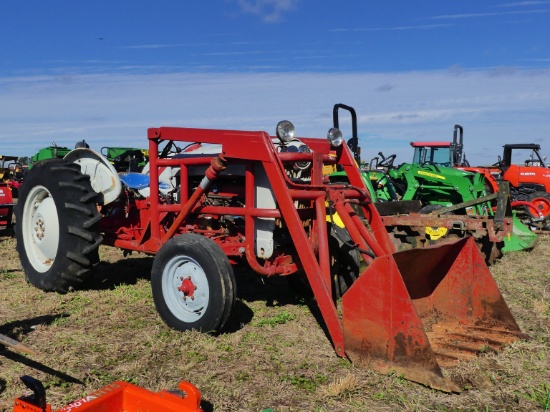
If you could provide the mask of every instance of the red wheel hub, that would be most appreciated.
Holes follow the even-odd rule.
[[[178,289],[180,291],[184,294],[184,298],[185,300],[188,296],[189,297],[194,300],[194,291],[195,291],[197,287],[195,285],[192,281],[190,276],[186,278],[179,278],[182,282]]]
[[[541,197],[537,197],[539,198],[532,199],[531,201],[537,208],[542,214],[545,218],[546,217],[550,214],[550,202],[548,199]]]

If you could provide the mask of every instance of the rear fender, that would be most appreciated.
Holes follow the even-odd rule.
[[[90,176],[91,185],[95,192],[103,194],[103,204],[106,205],[117,199],[121,193],[122,189],[122,184],[120,179],[118,173],[110,162],[103,156],[99,153],[87,148],[77,148],[66,154],[64,159],[68,161],[79,165],[82,173]]]

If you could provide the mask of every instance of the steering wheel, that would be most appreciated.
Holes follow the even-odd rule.
[[[498,155],[498,159],[496,163],[492,164],[493,167],[498,167],[504,174],[505,164],[501,157],[499,156]]]
[[[393,163],[396,157],[396,154],[393,154],[385,158],[381,151],[377,154],[382,157],[382,161],[378,163],[378,166],[387,168],[391,168],[393,167]]]

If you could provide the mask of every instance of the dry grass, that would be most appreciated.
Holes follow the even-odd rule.
[[[26,284],[12,238],[0,237],[1,263],[0,332],[17,339],[38,351],[38,355],[21,355],[0,346],[0,411],[11,411],[12,399],[26,392],[18,377],[25,374],[41,379],[47,388],[49,402],[57,408],[114,380],[126,380],[155,391],[165,388],[175,388],[179,380],[188,380],[199,388],[205,401],[204,410],[229,411],[260,411],[269,407],[279,411],[341,411],[358,410],[381,411],[521,411],[544,410],[550,386],[550,284],[549,279],[550,237],[542,237],[533,252],[518,252],[506,256],[490,269],[521,329],[531,336],[531,340],[518,342],[498,354],[488,353],[471,362],[461,364],[449,372],[465,390],[460,394],[445,394],[402,379],[355,367],[347,361],[336,357],[329,340],[311,312],[312,306],[290,293],[283,278],[264,279],[241,269],[237,274],[239,295],[237,324],[234,331],[216,337],[194,333],[178,333],[167,328],[156,314],[148,280],[152,258],[134,255],[124,259],[119,251],[101,247],[103,261],[92,288],[63,295],[43,292]]]

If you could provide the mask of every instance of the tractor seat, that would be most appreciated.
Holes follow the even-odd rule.
[[[132,189],[139,190],[149,187],[150,183],[150,179],[148,174],[144,174],[135,172],[128,172],[126,173],[122,173],[119,175],[121,180],[123,184]],[[170,189],[170,185],[163,182],[159,182],[159,189]]]

